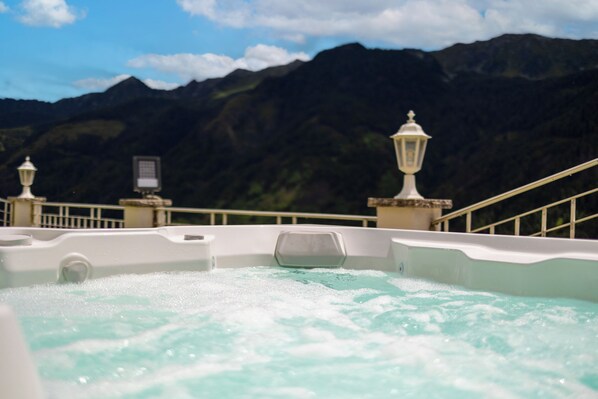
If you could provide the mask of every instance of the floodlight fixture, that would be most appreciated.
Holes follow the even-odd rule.
[[[140,193],[145,197],[153,195],[157,192],[161,191],[161,176],[160,157],[154,156],[133,156],[133,165],[134,179],[133,181],[134,191]]]

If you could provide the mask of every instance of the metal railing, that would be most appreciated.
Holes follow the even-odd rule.
[[[229,217],[234,216],[247,217],[251,223],[251,218],[273,218],[272,222],[279,224],[286,223],[297,224],[302,221],[324,220],[342,222],[354,222],[364,227],[376,226],[377,216],[333,214],[294,212],[259,211],[247,210],[234,210],[169,207],[163,208],[165,215],[165,224],[171,226],[177,225],[208,224],[213,225],[220,224],[224,225],[229,224]],[[33,216],[36,221],[34,225],[46,228],[124,228],[124,206],[91,204],[47,202],[40,204],[41,212]],[[5,226],[10,226],[11,203],[4,199],[0,198],[0,225]],[[204,223],[190,222],[184,216],[202,215],[207,217]],[[110,213],[111,217],[106,217],[106,213]]]
[[[5,227],[10,226],[11,222],[11,217],[12,207],[10,202],[5,199],[0,198],[0,221],[1,225]]]
[[[63,203],[49,203],[42,203],[42,212],[40,216],[40,227],[57,228],[124,228],[124,207],[120,206],[89,204]],[[105,217],[106,211],[118,215],[115,217]],[[48,211],[50,207],[55,211],[51,213]]]
[[[296,225],[299,221],[312,220],[343,221],[356,222],[364,227],[375,225],[377,217],[372,216],[291,212],[282,212],[239,210],[208,209],[192,208],[179,208],[170,207],[164,208],[166,225],[179,225],[200,224],[186,221],[184,216],[195,215],[204,215],[210,219],[203,223],[213,225],[220,224],[225,225],[229,223],[229,216],[240,216],[250,218],[273,218],[276,224],[281,224],[286,221]],[[91,204],[59,203],[43,203],[40,218],[40,226],[52,228],[120,228],[124,227],[124,206],[118,206]],[[118,213],[118,217],[107,218],[104,214],[107,210],[113,213]],[[53,212],[48,210],[53,207]]]
[[[494,235],[497,227],[513,223],[513,235],[521,235],[521,218],[540,213],[540,230],[528,235],[543,237],[552,232],[568,228],[570,239],[575,237],[577,225],[598,218],[598,213],[579,214],[578,209],[579,199],[598,194],[598,187],[508,218],[478,227],[472,228],[473,213],[502,201],[588,169],[598,166],[598,158],[537,181],[448,214],[431,222],[433,227],[440,226],[442,231],[449,231],[450,221],[465,215],[465,231],[469,233],[486,232]],[[229,217],[234,217],[236,222],[239,217],[245,217],[253,224],[257,218],[260,223],[271,218],[275,224],[287,223],[296,224],[300,222],[321,220],[341,222],[357,223],[364,227],[375,226],[377,220],[376,216],[290,212],[185,208],[164,207],[165,225],[220,224],[225,225],[230,223]],[[113,205],[62,203],[41,203],[41,212],[34,216],[38,226],[53,228],[124,228],[124,207]],[[553,226],[548,225],[548,210],[563,204],[569,204],[569,221]],[[9,201],[0,198],[0,223],[4,226],[9,226],[12,209]],[[197,221],[197,216],[203,217],[201,221]]]
[[[301,220],[318,220],[358,222],[363,227],[368,227],[371,222],[374,226],[378,217],[372,216],[356,215],[334,214],[311,213],[293,212],[258,211],[236,210],[208,209],[188,208],[166,208],[166,225],[182,225],[190,223],[173,222],[173,214],[201,215],[205,215],[209,216],[209,224],[214,225],[218,224],[227,225],[229,222],[229,216],[244,216],[250,218],[274,218],[274,222],[277,224],[290,221],[291,224],[296,224]]]
[[[598,158],[523,186],[453,212],[433,221],[432,226],[441,226],[442,231],[449,231],[450,221],[465,215],[465,233],[487,232],[495,235],[496,227],[511,223],[513,223],[513,235],[521,235],[521,218],[535,214],[540,213],[540,230],[528,235],[546,237],[547,233],[569,228],[569,238],[575,238],[575,226],[598,217],[598,212],[580,218],[576,217],[578,213],[577,205],[580,198],[588,197],[597,193],[598,188],[591,189],[582,193],[563,199],[505,219],[476,228],[472,228],[472,213],[534,189],[594,167],[598,166]],[[550,227],[548,225],[548,210],[555,207],[569,202],[569,221]]]

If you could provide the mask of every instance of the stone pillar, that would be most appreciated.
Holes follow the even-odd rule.
[[[16,227],[40,227],[41,225],[42,204],[47,200],[43,197],[28,198],[16,197],[8,197],[8,200],[11,204],[11,220],[10,225]]]
[[[377,228],[390,228],[414,230],[432,230],[431,225],[432,221],[442,216],[442,209],[452,209],[452,201],[445,199],[408,199],[386,198],[368,198],[368,207],[375,207],[377,215]],[[440,230],[438,225],[434,230]]]
[[[124,228],[147,228],[164,226],[166,223],[166,207],[172,206],[172,201],[168,199],[163,199],[157,196],[149,196],[145,198],[129,199],[123,199],[119,200],[119,204],[125,207],[124,212]]]

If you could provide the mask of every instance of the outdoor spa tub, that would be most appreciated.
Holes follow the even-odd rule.
[[[1,228],[0,233],[0,383],[2,398],[78,397],[118,398],[167,397],[435,397],[557,397],[598,395],[598,344],[598,241],[516,237],[311,225],[262,225],[258,226],[196,226],[147,229],[61,230],[26,228]],[[519,384],[512,383],[531,368],[535,369]],[[529,365],[538,358],[547,361],[543,367]]]

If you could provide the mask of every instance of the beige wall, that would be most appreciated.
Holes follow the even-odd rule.
[[[154,227],[154,207],[132,207],[126,206],[124,212],[124,228],[149,228]]]
[[[377,207],[377,215],[378,219],[377,223],[377,227],[382,228],[390,228],[416,230],[430,230],[430,228],[432,221],[440,217],[442,213],[442,209],[436,208],[418,208],[396,207]]]
[[[18,227],[39,227],[41,220],[41,204],[47,200],[43,197],[37,197],[33,199],[13,197],[9,197],[8,199],[11,203],[12,207],[11,214],[11,226]]]

